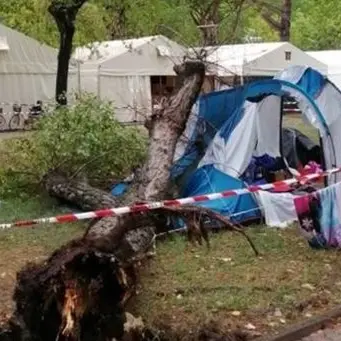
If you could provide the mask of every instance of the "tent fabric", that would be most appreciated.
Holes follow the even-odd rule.
[[[313,68],[326,75],[328,71],[327,65],[318,59],[306,53],[288,42],[270,42],[266,43],[240,44],[205,47],[204,49],[207,55],[207,59],[209,63],[209,71],[222,77],[237,75],[241,77],[246,76],[274,76],[283,69],[287,69],[292,65],[305,65]],[[199,48],[196,50],[201,50],[204,48]],[[289,53],[290,57],[286,58]]]
[[[95,93],[99,98],[112,101],[117,119],[121,121],[140,121],[150,114],[152,109],[151,88],[151,76],[176,76],[173,68],[175,63],[181,63],[187,52],[185,48],[173,41],[163,36],[159,35],[134,39],[109,41],[103,42],[95,42],[88,46],[77,48],[73,57],[79,61],[79,68],[80,90],[84,92]]]
[[[233,89],[218,91],[203,95],[199,99],[193,115],[197,114],[197,119],[190,119],[184,133],[192,132],[187,138],[187,143],[184,138],[179,141],[172,174],[177,179],[186,174],[183,184],[187,189],[186,194],[191,195],[197,191],[196,187],[200,188],[200,194],[210,193],[211,187],[229,189],[230,182],[217,177],[211,169],[232,179],[246,181],[245,173],[250,171],[249,166],[254,162],[259,164],[261,159],[268,160],[261,166],[266,168],[271,164],[277,167],[282,164],[281,125],[281,112],[282,102],[281,97],[286,96],[296,97],[307,121],[318,129],[323,141],[323,149],[325,160],[325,167],[330,168],[336,165],[341,165],[341,158],[336,153],[337,148],[341,148],[341,134],[337,133],[337,129],[341,129],[340,109],[331,107],[334,103],[341,103],[341,94],[318,72],[304,66],[296,66],[277,75],[274,79],[258,81]],[[228,214],[235,214],[240,208],[236,205],[230,205]],[[203,171],[210,186],[201,186]],[[225,215],[228,211],[217,205],[216,209]],[[266,177],[253,177],[259,181],[266,181]],[[335,179],[330,178],[329,182],[334,183]]]
[[[297,216],[295,208],[294,201],[295,196],[290,193],[273,193],[265,191],[259,191],[256,195],[265,218],[265,222],[267,226],[271,227],[282,228],[286,227],[297,220]]]
[[[181,62],[187,52],[186,48],[182,46],[162,35],[156,35],[134,39],[94,42],[86,46],[77,48],[74,54],[74,58],[80,62],[88,68],[93,68],[95,71],[100,65],[101,73],[106,76],[124,76],[129,75],[133,76],[140,75],[148,76],[153,75],[162,75],[166,76],[176,75],[173,69],[174,63]]]
[[[205,194],[209,193],[220,192],[227,188],[232,189],[238,189],[247,187],[242,181],[221,172],[211,165],[207,165],[199,168],[194,172],[190,180],[184,188],[180,195],[183,197]],[[252,194],[245,194],[247,195],[235,196],[224,199],[219,199],[202,203],[200,205],[204,207],[219,211],[221,214],[231,216],[236,212],[241,213],[236,217],[231,217],[231,221],[250,220],[259,218],[260,212],[256,201]]]
[[[0,24],[0,72],[1,76],[0,85],[0,102],[12,104],[17,103],[30,105],[36,103],[36,101],[41,100],[45,102],[53,99],[55,94],[55,85],[57,66],[57,61],[58,51],[31,38],[19,32]],[[70,65],[69,89],[76,87],[76,75],[77,71],[74,65]],[[4,112],[8,111],[12,111],[11,108],[4,108]]]
[[[323,51],[307,51],[306,53],[310,56],[314,58],[324,64],[327,65],[328,73],[328,79],[339,89],[341,89],[341,62],[340,64],[341,56],[341,50],[325,50]]]

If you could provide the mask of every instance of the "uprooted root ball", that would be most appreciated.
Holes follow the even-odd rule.
[[[78,240],[70,243],[53,254],[48,261],[42,264],[28,264],[18,275],[14,296],[16,304],[15,318],[19,323],[23,340],[45,341],[50,340],[66,340],[99,341],[122,337],[124,330],[125,317],[122,305],[128,286],[128,278],[125,272],[111,255],[100,253],[87,244],[85,240]]]

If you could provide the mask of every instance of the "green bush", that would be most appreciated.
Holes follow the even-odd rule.
[[[0,191],[4,194],[20,190],[26,192],[36,188],[43,176],[50,169],[58,169],[70,176],[77,173],[86,177],[88,181],[94,185],[98,185],[122,178],[130,173],[133,168],[141,164],[145,156],[147,139],[145,134],[139,128],[122,126],[114,117],[111,103],[104,102],[90,96],[85,96],[70,107],[55,109],[38,121],[37,129],[28,137],[12,140],[2,141],[0,148],[0,159],[2,164],[0,168]]]

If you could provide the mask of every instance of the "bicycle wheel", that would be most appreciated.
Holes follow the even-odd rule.
[[[20,120],[20,115],[21,114],[17,113],[13,115],[9,123],[9,126],[10,130],[18,130],[20,128],[20,124],[21,118]]]
[[[0,114],[0,130],[2,130],[2,131],[6,129],[7,122],[4,116],[5,115]]]

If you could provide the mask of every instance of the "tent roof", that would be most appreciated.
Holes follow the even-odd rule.
[[[58,51],[35,40],[15,30],[0,24],[0,72],[5,73],[40,73],[51,72],[51,69],[56,70],[57,57]]]
[[[215,47],[208,47],[208,52],[212,57],[216,57],[227,65],[235,66],[244,64],[256,59],[261,56],[271,51],[272,51],[285,44],[280,42],[271,42],[269,43],[241,44],[229,45],[223,45],[217,48]]]
[[[20,32],[10,28],[0,23],[0,71],[4,73],[36,73],[55,72],[57,67],[58,50],[40,42]]]
[[[122,40],[118,40],[98,42],[94,42],[85,46],[77,48],[74,54],[74,58],[82,62],[101,64],[130,52],[138,50],[148,45],[153,47],[159,50],[160,55],[172,57],[178,57],[186,54],[186,49],[180,45],[164,36],[160,35],[150,36],[138,38]]]
[[[341,89],[341,50],[323,50],[321,51],[308,51],[307,54],[323,63],[327,65],[328,69],[328,76],[331,81],[340,89]]]
[[[312,57],[288,42],[272,42],[268,43],[257,43],[247,44],[225,45],[217,47],[207,47],[208,60],[214,68],[218,69],[218,74],[221,76],[241,75],[264,76],[264,75],[271,76],[293,64],[311,66],[326,74],[327,70],[326,65]],[[288,51],[290,56],[286,57]]]
[[[321,51],[307,51],[307,54],[320,61],[324,63],[328,66],[339,66],[341,69],[341,50],[323,50]]]

